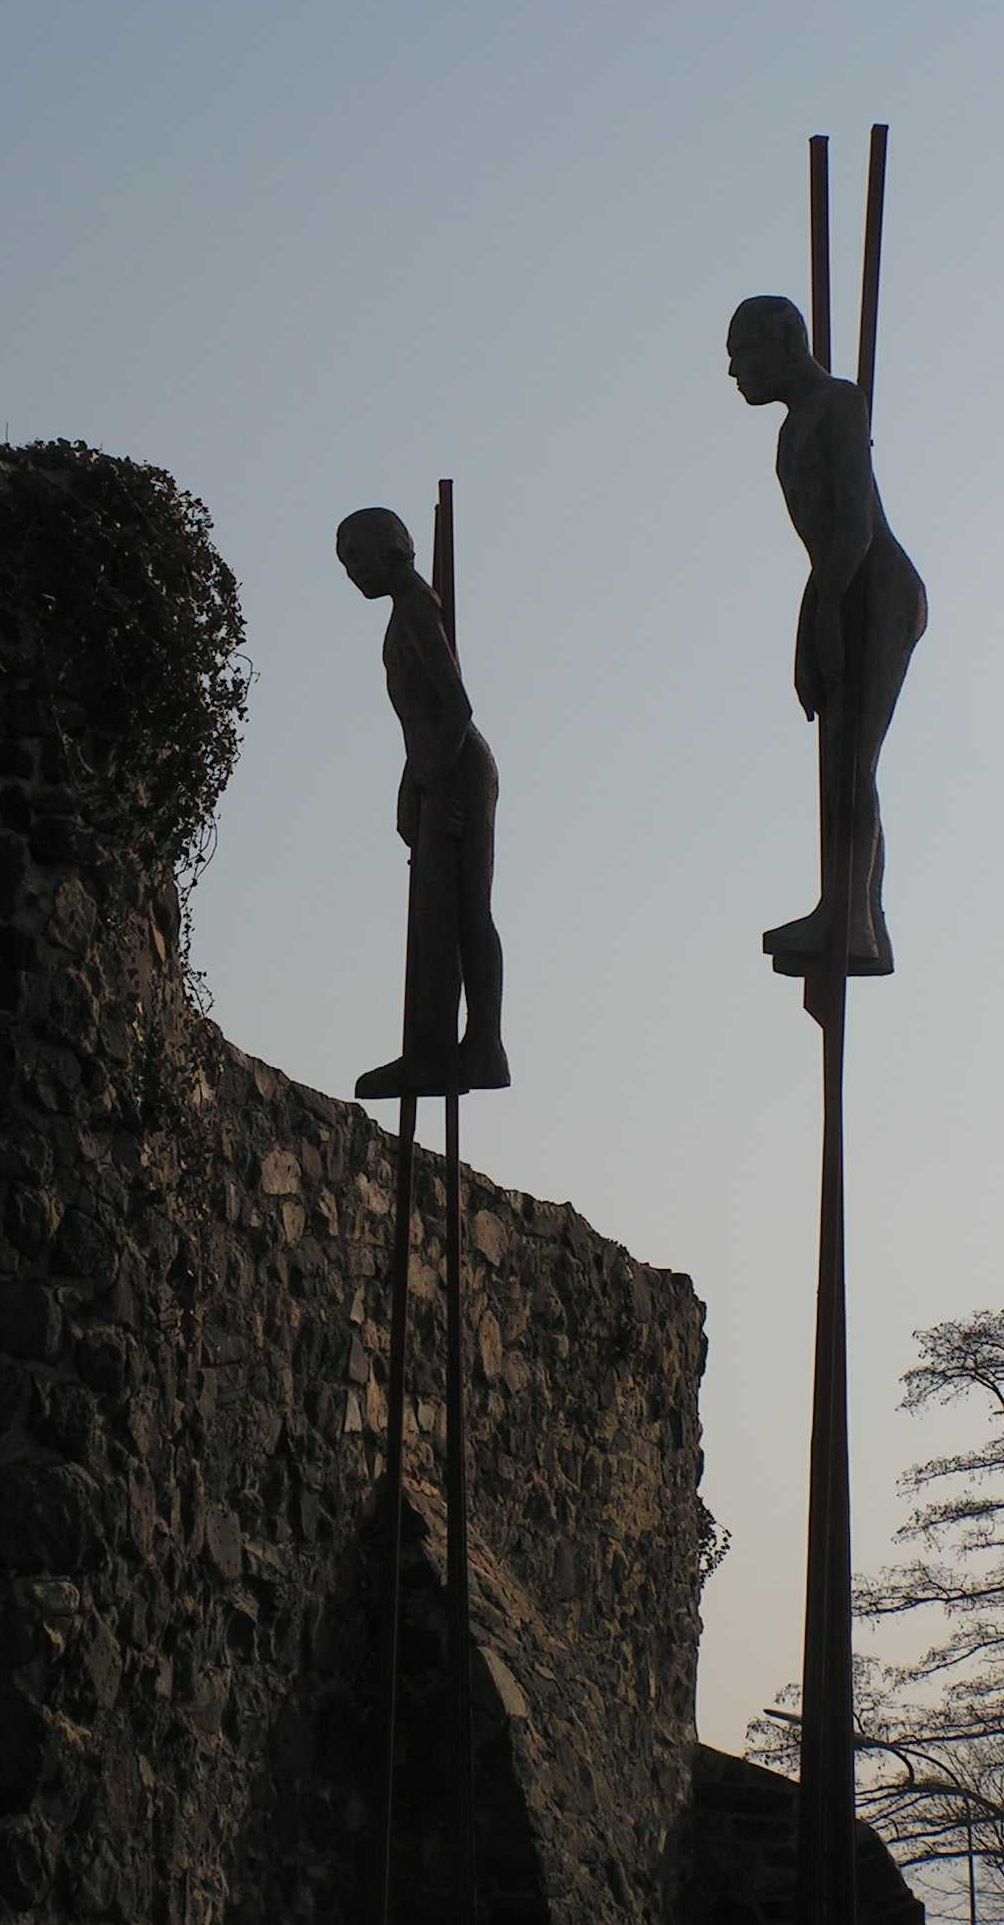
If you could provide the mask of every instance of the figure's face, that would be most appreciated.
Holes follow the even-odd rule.
[[[753,326],[739,318],[730,329],[727,342],[729,361],[728,374],[735,380],[738,390],[750,406],[759,406],[780,399],[787,359],[779,334],[772,329]]]
[[[336,552],[350,579],[367,599],[376,599],[391,593],[390,562],[387,546],[374,531],[348,530],[338,539]]]

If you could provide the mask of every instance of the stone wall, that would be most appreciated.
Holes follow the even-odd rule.
[[[138,862],[68,773],[65,718],[50,701],[53,652],[71,641],[8,628],[0,682],[0,1048],[6,1096],[0,1155],[0,1548],[4,1574],[0,1668],[0,1904],[30,1925],[294,1925],[360,1925],[373,1829],[381,1546],[379,1496],[385,1434],[393,1140],[354,1106],[316,1094],[227,1044],[186,998],[173,885]],[[669,1839],[687,1794],[696,1659],[701,1312],[687,1278],[644,1266],[595,1234],[571,1206],[540,1203],[465,1171],[471,1523],[480,1850],[488,1921],[654,1921],[664,1915]],[[415,1190],[402,1776],[401,1918],[443,1919],[447,1838],[443,1754],[443,1183],[438,1159],[420,1155]],[[70,719],[86,735],[86,704]]]

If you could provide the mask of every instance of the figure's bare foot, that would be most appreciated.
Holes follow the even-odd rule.
[[[764,953],[775,958],[790,958],[802,963],[822,957],[828,945],[831,921],[829,911],[821,904],[808,915],[764,932],[762,942]]]
[[[355,1097],[360,1100],[377,1100],[408,1096],[433,1096],[464,1093],[469,1086],[455,1063],[452,1072],[429,1060],[401,1057],[359,1076],[355,1086]]]
[[[792,975],[804,975],[809,967],[825,958],[830,941],[832,918],[828,908],[821,902],[810,915],[765,932],[762,939],[764,953],[772,956],[776,972]],[[848,975],[873,975],[892,973],[892,952],[883,918],[880,936],[875,933],[869,913],[853,917],[849,936]]]
[[[507,1056],[501,1041],[496,1039],[486,1044],[478,1043],[465,1037],[460,1044],[459,1056],[461,1080],[466,1089],[483,1089],[506,1088],[510,1086],[511,1078]]]

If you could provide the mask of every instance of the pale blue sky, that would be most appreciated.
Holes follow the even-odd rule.
[[[241,580],[257,683],[243,760],[222,813],[220,850],[196,897],[196,951],[231,1039],[334,1095],[397,1045],[406,871],[392,821],[401,750],[378,663],[384,611],[352,592],[331,557],[334,523],[373,500],[398,509],[426,555],[438,475],[456,477],[461,653],[476,715],[501,763],[497,906],[506,952],[511,1091],[465,1104],[465,1154],[501,1183],[564,1199],[643,1258],[691,1271],[708,1308],[707,1495],[735,1544],[707,1599],[701,1719],[705,1737],[738,1748],[747,1719],[798,1669],[818,1155],[819,1047],[794,984],[775,978],[759,952],[760,930],[810,907],[816,868],[815,745],[789,686],[793,630],[804,565],[771,472],[778,410],[747,411],[725,376],[724,330],[739,298],[763,290],[807,297],[806,137],[831,133],[837,369],[853,372],[868,128],[892,124],[874,438],[889,516],[928,580],[932,610],[883,765],[896,978],[851,989],[849,1061],[849,1234],[857,1562],[885,1557],[900,1467],[948,1436],[893,1414],[913,1328],[1000,1297],[1001,859],[999,548],[1004,15],[996,4],[603,3],[384,4],[8,0],[2,11],[4,341],[0,350],[0,419],[15,440],[61,434],[164,465],[211,506],[220,546]]]

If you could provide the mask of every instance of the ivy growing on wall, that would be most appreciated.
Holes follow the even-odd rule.
[[[0,674],[8,679],[26,650],[41,655],[43,680],[65,748],[67,778],[105,820],[112,816],[140,857],[196,871],[211,841],[215,808],[238,756],[250,676],[236,580],[212,544],[209,511],[161,469],[60,440],[0,449]]]

